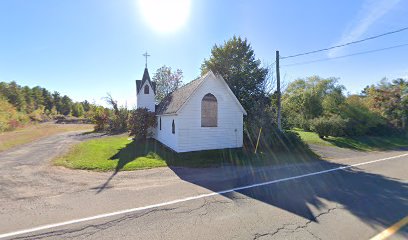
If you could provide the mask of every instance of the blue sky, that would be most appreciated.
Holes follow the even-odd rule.
[[[355,0],[333,1],[318,0],[300,1],[291,0],[281,1],[265,0],[239,1],[203,0],[191,1],[188,17],[181,27],[171,32],[159,32],[148,23],[137,0],[0,0],[0,81],[17,81],[20,85],[39,86],[68,95],[78,102],[85,99],[102,103],[101,98],[109,92],[122,103],[132,106],[135,102],[135,85],[134,80],[142,77],[144,66],[143,53],[147,50],[151,56],[148,65],[151,76],[163,64],[184,70],[185,83],[198,76],[203,59],[209,57],[213,44],[221,44],[234,35],[245,37],[250,41],[257,57],[267,64],[275,61],[275,50],[279,50],[282,56],[323,48],[379,34],[408,26],[408,1],[398,0]],[[289,67],[284,65],[299,62],[332,57],[408,43],[408,31],[399,33],[336,50],[281,61],[281,76],[286,83],[296,78],[317,75],[324,77],[339,77],[341,82],[351,94],[358,92],[365,86],[377,82],[382,78],[408,77],[408,46],[386,51],[317,63]],[[178,11],[170,11],[177,15]]]

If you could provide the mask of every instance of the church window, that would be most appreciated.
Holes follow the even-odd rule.
[[[144,94],[149,94],[149,86],[147,85],[145,85],[144,90]]]
[[[175,134],[175,124],[173,119],[172,124],[172,134]]]
[[[215,96],[209,93],[203,97],[203,98],[201,102],[201,126],[204,127],[217,127],[217,115],[218,111],[217,100]]]

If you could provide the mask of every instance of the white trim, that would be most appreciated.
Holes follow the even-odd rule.
[[[222,81],[225,85],[227,87],[228,91],[238,105],[243,113],[245,114],[243,115],[247,115],[247,113],[245,109],[244,109],[242,105],[237,98],[230,88],[226,82],[220,74],[216,75],[215,74],[211,72],[214,76],[215,77],[222,80]]]
[[[208,76],[211,75],[216,79],[221,80],[225,86],[228,90],[227,90],[230,95],[232,95],[233,98],[235,102],[236,102],[243,113],[245,115],[247,115],[247,113],[237,98],[228,85],[222,77],[221,75],[216,75],[210,70],[201,78],[203,78],[202,82],[196,88],[189,96],[179,109],[176,111],[176,115],[177,114],[182,110],[189,100],[198,90],[201,86],[207,79]]]

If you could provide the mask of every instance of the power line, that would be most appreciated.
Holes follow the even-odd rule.
[[[408,43],[404,43],[406,44],[394,45],[396,46],[387,47],[379,49],[372,50],[355,53],[331,58],[323,58],[315,60],[302,62],[295,63],[291,64],[281,65],[282,67],[293,66],[303,65],[318,62],[322,62],[337,59],[349,57],[353,56],[366,54],[371,53],[388,50],[403,47],[408,46]]]
[[[363,39],[355,41],[350,42],[343,44],[330,47],[312,51],[296,54],[284,57],[279,58],[281,59],[284,59],[296,57],[311,54],[316,53],[333,49],[350,45],[374,39],[388,35],[398,33],[403,31],[408,30],[408,27],[406,27],[393,31],[388,32],[370,37]]]

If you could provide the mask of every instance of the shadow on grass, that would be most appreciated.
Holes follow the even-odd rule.
[[[138,140],[132,141],[114,155],[109,158],[111,160],[119,160],[112,175],[108,178],[106,182],[100,186],[94,188],[99,193],[108,187],[109,183],[113,178],[120,171],[129,163],[140,157],[147,157],[164,160],[169,167],[203,168],[229,166],[256,166],[277,165],[295,163],[300,161],[305,162],[313,160],[317,157],[309,149],[307,154],[300,155],[299,152],[272,152],[268,154],[264,151],[260,150],[258,154],[254,154],[252,149],[239,148],[215,150],[210,150],[180,153],[175,152],[154,139],[150,139],[146,141]]]

